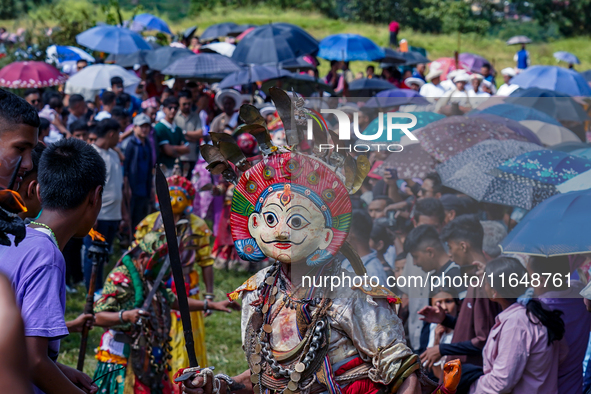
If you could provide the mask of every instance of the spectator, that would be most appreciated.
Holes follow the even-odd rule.
[[[366,78],[371,79],[377,78],[377,76],[375,74],[375,67],[372,65],[368,65],[366,68]]]
[[[87,121],[86,117],[87,111],[86,104],[82,95],[74,94],[69,97],[68,106],[70,112],[68,118],[67,123],[67,127],[69,131],[71,126],[75,122],[79,120]]]
[[[39,113],[39,116],[47,119],[50,123],[50,132],[48,137],[43,140],[47,144],[53,143],[63,138],[70,138],[70,133],[63,124],[61,118],[61,114],[63,107],[62,97],[56,93],[47,96],[47,103]]]
[[[483,253],[487,261],[488,261],[500,256],[502,252],[500,245],[502,241],[507,235],[507,231],[505,227],[501,223],[494,221],[480,221],[484,231],[483,246]]]
[[[415,69],[412,74],[412,77],[420,79],[424,82],[422,83],[426,82],[425,74],[426,66],[424,63],[420,63],[416,65]]]
[[[370,237],[369,246],[371,249],[376,251],[376,256],[382,265],[387,277],[391,277],[395,278],[394,265],[394,261],[387,261],[387,253],[390,246],[393,245],[394,237],[394,232],[390,225],[390,221],[386,218],[373,219],[374,220]]]
[[[72,138],[76,138],[81,140],[87,142],[88,138],[88,135],[89,127],[86,121],[82,119],[81,119],[74,122],[70,125],[69,130],[72,136]]]
[[[24,173],[23,178],[17,191],[24,201],[27,211],[19,214],[22,219],[33,219],[37,217],[41,210],[41,204],[37,196],[38,176],[39,161],[43,152],[45,149],[45,145],[41,143],[38,143],[31,153],[33,167],[30,170]]]
[[[40,122],[38,132],[38,141],[43,144],[45,145],[45,138],[49,136],[51,123],[45,118],[39,118]]]
[[[416,203],[413,216],[413,220],[416,227],[425,224],[434,226],[439,232],[443,226],[445,218],[445,212],[442,203],[438,199],[432,198],[424,198]]]
[[[111,91],[117,96],[121,95],[124,91],[123,79],[122,78],[118,76],[113,76],[110,81],[111,87]]]
[[[390,47],[395,48],[399,47],[398,46],[398,38],[397,38],[400,26],[398,22],[394,20],[390,22],[389,27],[389,43]]]
[[[155,127],[156,137],[159,148],[158,163],[165,165],[165,175],[170,176],[172,172],[176,159],[185,154],[189,153],[189,149],[182,130],[174,123],[174,120],[179,108],[179,101],[174,97],[168,97],[163,103],[163,110],[165,114],[165,118],[160,121]]]
[[[368,212],[373,221],[374,220],[385,217],[386,215],[386,207],[393,204],[393,200],[386,196],[375,196],[368,207]]]
[[[178,94],[180,109],[175,118],[176,125],[182,129],[186,139],[189,141],[189,153],[180,157],[182,165],[183,173],[190,180],[192,171],[197,161],[198,155],[199,140],[204,135],[200,117],[198,112],[192,110],[193,104],[191,91],[183,90]]]
[[[347,240],[360,257],[366,269],[368,277],[377,277],[381,286],[387,286],[387,277],[380,261],[377,257],[377,251],[370,249],[370,239],[373,225],[371,218],[367,212],[363,210],[356,209],[352,211],[351,228]],[[353,268],[348,260],[342,261],[342,268],[353,272]]]
[[[123,173],[120,158],[118,154],[114,149],[117,145],[119,141],[119,137],[120,127],[119,123],[112,119],[103,119],[96,127],[93,131],[96,135],[97,139],[93,146],[103,160],[106,166],[106,181],[102,197],[102,206],[97,219],[97,223],[95,229],[104,236],[109,249],[110,249],[122,219],[122,201]],[[90,276],[92,269],[92,261],[86,255],[84,265],[85,286],[88,288],[90,283]],[[103,281],[103,266],[99,265],[96,276],[95,289],[101,290]],[[91,239],[88,235],[83,242],[88,249],[93,244]]]
[[[232,135],[234,129],[237,127],[239,120],[238,111],[242,102],[242,96],[236,91],[232,89],[226,89],[217,93],[215,97],[215,102],[218,107],[224,111],[221,114],[215,117],[212,122],[210,128],[210,133],[221,132],[225,132]]]
[[[110,118],[112,109],[116,106],[116,97],[115,93],[108,91],[104,91],[101,97],[102,106],[102,110],[95,116],[94,120],[97,122]]]
[[[41,99],[39,92],[39,90],[35,88],[29,88],[24,91],[23,98],[38,111],[39,111],[43,108],[42,104]]]
[[[530,58],[529,53],[526,49],[526,45],[522,43],[521,49],[516,53],[514,57],[514,61],[516,62],[516,68],[519,70],[524,70],[528,68],[530,64]]]
[[[409,89],[414,90],[417,92],[419,92],[421,88],[425,83],[426,82],[422,79],[417,77],[409,77],[404,80],[404,83]]]
[[[86,60],[82,59],[81,59],[76,62],[76,68],[77,72],[79,72],[83,69],[88,66],[88,62]]]
[[[121,132],[119,136],[119,141],[122,142],[126,140],[133,132],[133,127],[130,121],[130,117],[123,107],[119,106],[115,106],[111,111],[111,118],[119,123]],[[123,150],[125,150],[126,142],[121,145]]]
[[[130,212],[131,228],[134,229],[140,221],[150,213],[150,205],[153,186],[152,183],[152,151],[148,137],[151,130],[151,120],[146,114],[140,114],[134,118],[133,125],[133,129],[134,133],[125,149],[124,178],[125,189],[130,201]]]
[[[499,96],[508,96],[520,87],[515,84],[511,84],[511,80],[516,74],[514,69],[509,67],[501,70],[502,77],[503,75],[504,84],[500,86],[496,94]]]
[[[438,100],[445,93],[445,89],[441,84],[441,77],[444,71],[440,70],[434,70],[432,68],[425,78],[429,82],[423,85],[420,89],[419,93],[423,96],[430,99],[434,102]]]
[[[563,312],[562,318],[565,330],[565,340],[568,346],[568,357],[558,367],[558,394],[581,393],[583,389],[583,362],[586,351],[584,344],[588,343],[591,324],[591,313],[587,312],[583,299],[578,296],[585,285],[579,280],[566,280],[570,273],[568,256],[559,256],[549,257],[533,256],[528,263],[527,269],[532,279],[531,283],[534,288],[534,295],[551,310]],[[537,276],[539,281],[532,280]],[[549,281],[545,279],[550,275]],[[560,277],[560,281],[555,280]]]
[[[490,84],[496,85],[495,78],[494,80],[494,76],[492,73],[492,68],[490,64],[489,63],[485,63],[481,66],[480,73],[484,79],[492,83]]]
[[[420,189],[418,193],[418,199],[429,198],[440,198],[442,194],[443,190],[443,186],[439,174],[435,172],[431,172],[426,176]]]
[[[444,194],[439,198],[444,208],[445,213],[445,217],[444,224],[447,224],[453,220],[457,217],[462,215],[467,212],[465,212],[465,205],[463,201],[457,196],[453,194]]]
[[[524,305],[516,300],[527,290],[522,281],[515,286],[502,286],[502,275],[506,278],[512,275],[521,278],[528,274],[520,262],[513,258],[501,257],[490,261],[486,267],[485,291],[490,299],[500,305],[503,311],[496,318],[496,323],[489,336],[482,353],[484,361],[483,374],[471,387],[470,393],[504,393],[527,394],[532,393],[547,394],[560,392],[557,382],[559,364],[566,359],[568,350],[562,339],[565,333],[565,325],[560,311],[547,311],[538,300],[532,299]]]

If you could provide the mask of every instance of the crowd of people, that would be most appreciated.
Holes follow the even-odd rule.
[[[259,90],[257,98],[234,89],[216,89],[214,85],[178,78],[172,87],[165,86],[160,72],[142,69],[137,71],[142,81],[132,93],[125,88],[122,77],[112,77],[109,88],[88,99],[87,92],[27,89],[19,96],[0,90],[0,180],[9,179],[20,156],[20,167],[13,186],[26,208],[18,216],[27,223],[26,234],[20,244],[14,236],[0,251],[0,280],[0,314],[8,324],[0,341],[5,358],[0,363],[0,381],[11,393],[28,393],[32,382],[36,393],[67,393],[178,392],[183,389],[171,384],[176,371],[188,366],[176,290],[171,284],[155,294],[150,310],[143,309],[144,299],[165,262],[167,250],[154,184],[154,167],[159,166],[167,177],[187,284],[196,351],[200,365],[208,365],[204,339],[204,317],[213,311],[241,309],[234,301],[214,301],[214,266],[218,275],[231,275],[230,270],[254,272],[273,261],[258,262],[242,260],[233,242],[231,224],[235,185],[218,173],[213,173],[201,150],[221,133],[231,137],[251,164],[264,159],[256,137],[244,130],[239,108],[245,103],[256,103],[276,147],[286,145],[286,131],[273,101]],[[591,393],[590,355],[591,301],[578,296],[590,278],[591,254],[547,257],[503,254],[499,245],[522,217],[518,208],[481,202],[443,185],[439,173],[430,172],[421,178],[400,179],[396,171],[373,172],[353,195],[350,230],[347,239],[368,273],[402,300],[393,319],[404,327],[405,345],[417,355],[425,375],[435,382],[443,380],[445,362],[459,358],[463,366],[457,393]],[[510,84],[517,71],[511,67],[501,70],[504,83],[497,89],[491,65],[485,63],[478,74],[455,70],[442,81],[443,69],[434,63],[408,69],[384,68],[381,77],[398,87],[414,90],[430,100],[434,109],[448,116],[469,111],[491,95],[507,96],[519,87]],[[88,325],[105,329],[97,351],[98,366],[93,380],[81,372],[57,362],[60,339]],[[365,75],[354,76],[347,62],[332,61],[325,83],[346,96],[348,84],[358,77],[378,78],[373,65],[368,66]],[[94,314],[83,314],[71,321],[65,321],[65,294],[81,290],[95,288]],[[108,273],[99,265],[92,285],[93,260],[87,252],[94,242],[89,230],[100,232],[119,263]],[[481,285],[417,286],[397,279],[414,277],[426,280],[444,275],[451,279],[474,275],[485,280]],[[570,279],[503,286],[502,277],[555,274]],[[376,151],[352,154],[365,157],[370,167],[396,153]],[[361,110],[358,126],[365,128],[375,114]],[[352,262],[340,257],[342,268],[353,271]],[[188,384],[184,389],[187,393],[202,392]],[[517,65],[528,67],[522,52]],[[389,26],[395,41],[399,26]],[[85,69],[87,61],[78,61],[77,70]],[[202,275],[205,289],[198,287]]]

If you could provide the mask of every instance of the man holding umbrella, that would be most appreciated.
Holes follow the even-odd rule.
[[[515,62],[518,70],[525,70],[530,64],[530,58],[529,53],[526,49],[526,45],[527,44],[523,43],[521,49],[515,54],[514,59]]]

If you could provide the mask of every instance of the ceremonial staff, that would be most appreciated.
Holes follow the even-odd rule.
[[[108,245],[105,241],[104,237],[93,229],[89,233],[93,241],[92,245],[89,248],[88,253],[89,257],[92,261],[92,267],[90,281],[84,310],[84,314],[94,314],[93,311],[94,297],[96,277],[99,264],[105,264],[108,259]],[[82,329],[81,336],[81,340],[78,359],[77,368],[79,371],[83,371],[84,362],[86,353],[89,329],[89,327],[85,321]]]
[[[199,367],[195,352],[193,335],[184,277],[182,267],[176,233],[176,227],[170,199],[169,187],[165,177],[161,169],[157,165],[156,172],[156,180],[155,185],[158,199],[168,247],[168,254],[170,261],[171,268],[177,292],[177,296],[183,329],[185,344],[189,360],[190,367]]]

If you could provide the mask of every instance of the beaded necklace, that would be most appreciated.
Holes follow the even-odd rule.
[[[48,225],[34,221],[31,221],[30,224],[36,225],[44,228],[48,230],[49,230],[50,234],[49,234],[52,240],[58,248],[59,249],[57,238],[54,232]]]

